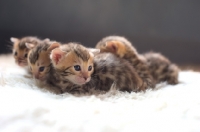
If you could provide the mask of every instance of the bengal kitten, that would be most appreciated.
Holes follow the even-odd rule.
[[[35,37],[27,36],[29,37],[24,37],[20,39],[18,38],[11,37],[10,39],[13,44],[13,53],[16,64],[22,67],[26,67],[28,65],[27,62],[27,58],[29,50],[26,46],[25,44],[27,43],[31,43],[35,45],[38,45],[36,44],[40,43],[41,40],[39,38]]]
[[[31,72],[34,78],[41,81],[45,81],[48,74],[50,70],[51,65],[50,54],[53,49],[58,47],[60,46],[57,42],[53,42],[41,41],[39,44],[35,45],[31,43],[26,43],[27,48],[31,50],[30,51],[28,55],[28,64]]]
[[[131,42],[126,39],[126,38],[119,36],[109,36],[102,39],[102,40],[97,43],[96,48],[100,49],[102,53],[103,52],[110,52],[116,55],[121,58],[125,59],[125,60],[129,61],[136,70],[136,71],[141,78],[142,78],[145,89],[150,87],[153,88],[155,87],[155,82],[152,76],[149,71],[148,66],[144,57],[139,54],[138,53],[136,49],[132,46]]]
[[[49,77],[47,81],[48,83],[60,88],[63,92],[76,93],[83,93],[88,92],[92,89],[104,91],[109,91],[114,82],[116,88],[122,91],[134,91],[136,92],[145,89],[142,85],[142,81],[137,74],[132,66],[125,59],[121,59],[110,53],[97,54],[101,51],[98,49],[90,49],[76,43],[68,43],[70,44],[60,46],[59,48],[55,48],[51,53],[50,57],[52,61],[53,71]]]
[[[103,39],[103,40],[98,43],[96,47],[100,49],[103,52],[111,52],[122,58],[129,60],[134,65],[136,62],[136,69],[140,71],[141,73],[141,70],[148,70],[149,72],[152,76],[156,84],[164,81],[166,81],[170,84],[177,84],[178,82],[178,75],[179,69],[176,65],[171,63],[167,58],[162,55],[158,53],[151,52],[144,54],[138,55],[137,51],[136,50],[133,46],[126,38],[119,36],[110,36]],[[140,66],[137,61],[137,58],[142,58],[142,64],[146,64],[148,67],[148,69],[140,67]]]
[[[56,42],[45,41],[41,42],[37,45],[34,45],[30,43],[26,43],[27,48],[31,49],[28,55],[28,64],[30,71],[31,72],[33,77],[35,80],[36,86],[37,84],[40,88],[44,88],[49,91],[57,94],[61,94],[62,93],[60,89],[60,88],[55,87],[51,87],[49,84],[47,87],[47,81],[49,76],[51,76],[52,69],[53,69],[51,64],[50,55],[51,51],[55,48],[59,47],[60,45],[60,44]]]

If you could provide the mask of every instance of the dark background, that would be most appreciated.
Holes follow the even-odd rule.
[[[10,43],[10,37],[21,37],[30,35],[42,38],[48,38],[62,42],[66,42],[73,41],[80,42],[86,46],[94,47],[100,39],[108,35],[121,35],[127,37],[134,45],[140,53],[146,52],[151,50],[160,52],[169,58],[169,59],[178,64],[200,64],[200,16],[200,1],[196,0],[148,0],[82,0],[78,1],[74,0],[36,0],[32,1],[26,0],[0,0],[0,54],[12,52],[7,48]]]

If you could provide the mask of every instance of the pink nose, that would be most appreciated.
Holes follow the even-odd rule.
[[[22,61],[23,60],[18,60],[18,63],[21,63]]]
[[[89,77],[87,72],[82,72],[82,76],[86,81],[88,78]]]
[[[34,77],[34,78],[39,79],[39,74],[35,74]]]
[[[87,80],[88,77],[82,77],[86,80]]]

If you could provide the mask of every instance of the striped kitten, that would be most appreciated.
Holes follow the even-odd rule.
[[[22,67],[26,67],[28,65],[27,62],[27,58],[29,50],[26,46],[25,44],[27,43],[31,43],[35,45],[38,45],[36,44],[40,43],[41,40],[36,37],[35,37],[27,36],[29,37],[24,37],[20,39],[18,38],[11,37],[10,39],[13,44],[13,53],[16,64]]]
[[[179,70],[177,66],[176,65],[171,63],[167,58],[162,55],[158,53],[149,52],[149,53],[139,55],[138,58],[140,57],[143,58],[143,63],[144,63],[148,66],[148,70],[151,75],[152,75],[155,82],[155,83],[159,83],[165,81],[166,81],[170,84],[177,84],[178,82],[178,74]],[[137,52],[135,49],[127,39],[123,37],[117,36],[111,36],[105,38],[97,44],[97,48],[101,49],[102,52],[111,52],[122,58],[124,58],[135,64],[135,63],[134,59],[136,55],[136,59],[137,57]],[[140,71],[140,69],[139,70],[136,64],[136,69]],[[142,68],[138,65],[141,69],[142,71]],[[145,67],[145,71],[147,70]],[[137,58],[136,61],[137,63]]]
[[[110,52],[116,55],[121,58],[125,59],[125,60],[129,61],[136,70],[136,71],[140,77],[141,78],[142,78],[145,89],[149,87],[153,88],[155,87],[155,83],[152,76],[149,71],[146,63],[146,59],[142,56],[138,54],[137,50],[132,46],[131,42],[129,42],[126,38],[119,36],[109,36],[102,39],[102,40],[97,43],[96,48],[100,49],[102,53],[103,52]]]
[[[136,91],[145,90],[142,86],[142,80],[138,76],[133,67],[125,60],[121,59],[110,53],[105,53],[99,54],[99,49],[92,49],[86,48],[80,44],[72,43],[68,43],[70,44],[60,46],[59,48],[55,48],[51,53],[50,57],[52,61],[52,64],[54,68],[54,71],[50,77],[49,75],[48,83],[61,88],[63,92],[75,93],[78,92],[88,92],[92,89],[104,91],[108,91],[111,87],[114,82],[116,88],[122,91]]]
[[[28,55],[28,64],[31,74],[32,72],[33,78],[34,78],[36,83],[39,87],[44,88],[49,91],[57,94],[61,94],[63,92],[59,89],[61,88],[53,87],[51,86],[53,85],[47,85],[48,77],[51,76],[51,73],[53,69],[51,64],[50,55],[51,51],[55,48],[59,47],[60,45],[56,42],[50,42],[44,41],[35,46],[33,44],[29,43],[26,44],[26,46],[30,49],[31,49]]]
[[[49,56],[51,52],[54,48],[56,48],[60,46],[57,42],[53,42],[41,41],[41,42],[36,45],[35,45],[31,43],[26,43],[27,48],[30,49],[31,49],[28,55],[28,64],[31,72],[34,78],[41,81],[45,81],[48,74],[50,70],[51,66],[51,61]]]

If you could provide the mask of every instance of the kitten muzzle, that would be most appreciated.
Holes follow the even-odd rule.
[[[81,85],[82,85],[90,81],[90,77],[79,77],[81,76],[75,78],[77,79],[75,80],[76,84]]]
[[[19,66],[24,67],[28,65],[26,61],[22,60],[19,60],[16,62]]]
[[[41,81],[44,81],[45,79],[42,75],[41,77],[39,73],[35,74],[34,73],[34,78]]]

